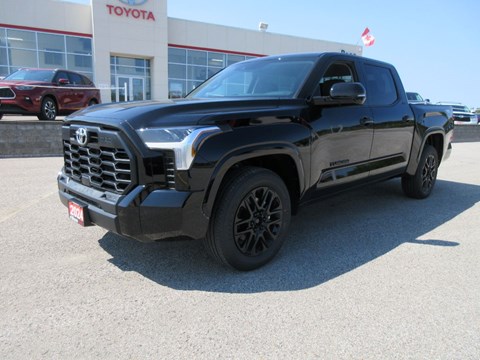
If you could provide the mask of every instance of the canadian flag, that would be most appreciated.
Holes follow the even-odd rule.
[[[361,36],[363,42],[366,47],[371,46],[374,44],[375,40],[374,36],[370,34],[370,31],[368,27],[367,26]]]

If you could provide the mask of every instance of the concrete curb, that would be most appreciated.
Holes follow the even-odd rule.
[[[62,121],[42,121],[34,120],[8,121],[2,120],[0,123],[0,158],[13,157],[38,157],[59,156],[63,156],[63,146],[61,138],[61,133]],[[480,126],[468,125],[455,125],[454,143],[465,142],[476,142],[480,141]]]

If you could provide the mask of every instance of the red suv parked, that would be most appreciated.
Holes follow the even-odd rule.
[[[36,114],[39,120],[55,120],[56,116],[60,114],[68,114],[80,109],[100,102],[100,93],[91,80],[85,76],[71,71],[55,69],[21,69],[0,80],[0,119],[6,114]]]

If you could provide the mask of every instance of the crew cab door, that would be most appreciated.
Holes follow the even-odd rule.
[[[401,81],[395,69],[387,64],[371,63],[367,60],[363,64],[363,81],[367,94],[366,104],[371,109],[374,133],[371,155],[370,174],[372,176],[390,172],[402,172],[408,163],[413,138],[414,126],[414,115],[407,101]]]
[[[373,138],[373,128],[371,111],[369,107],[364,105],[322,105],[318,106],[312,105],[310,113],[310,122],[314,132],[314,138],[312,142],[311,167],[311,183],[316,185],[317,191],[339,185],[346,185],[352,181],[367,177],[369,172],[368,164]],[[313,96],[329,96],[332,85],[339,82],[359,82],[358,75],[355,62],[332,60],[321,76]]]

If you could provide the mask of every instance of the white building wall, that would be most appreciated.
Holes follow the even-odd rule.
[[[320,40],[297,37],[254,30],[243,29],[173,18],[168,18],[168,43],[174,45],[198,47],[208,49],[215,49],[227,51],[262,55],[266,55],[297,52],[318,52],[329,51],[355,53],[353,54],[362,55],[362,47],[356,45]]]
[[[6,24],[27,27],[40,28],[65,32],[70,32],[86,34],[92,34],[91,13],[91,6],[88,4],[77,4],[69,2],[40,0],[0,0],[0,24]]]

